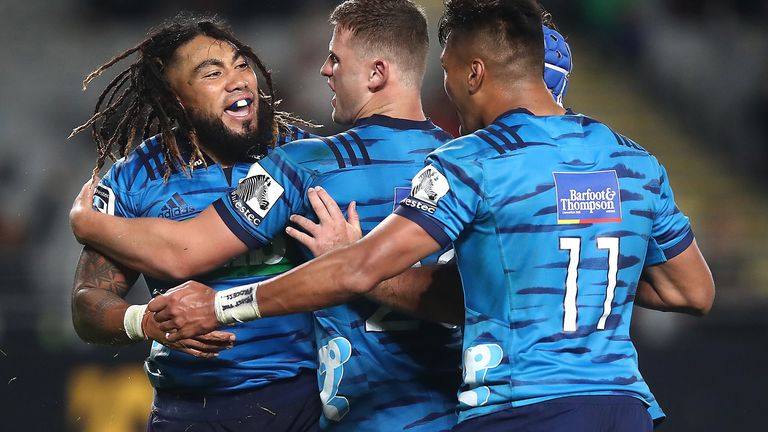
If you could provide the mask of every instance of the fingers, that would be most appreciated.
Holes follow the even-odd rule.
[[[309,249],[314,255],[314,244],[315,242],[313,237],[301,231],[291,227],[286,227],[285,231],[287,235],[291,237]]]
[[[352,201],[349,205],[347,209],[347,222],[354,227],[358,231],[362,232],[359,215],[357,209],[356,201]]]
[[[147,308],[147,310],[153,312],[157,313],[163,311],[168,305],[168,298],[161,295],[156,297],[149,301]],[[157,317],[155,314],[155,318],[157,321]]]
[[[220,346],[230,345],[234,343],[236,339],[236,335],[234,333],[221,331],[212,331],[212,332],[202,335],[193,338],[193,339],[203,343]]]
[[[345,220],[342,212],[338,205],[332,197],[321,187],[316,187],[317,192],[316,192],[323,204],[326,210],[332,219],[339,220]]]
[[[328,210],[325,205],[322,199],[318,196],[318,192],[323,190],[321,188],[315,187],[313,188],[309,188],[307,192],[309,201],[311,205],[321,224],[329,220],[331,217]]]
[[[299,215],[291,215],[290,220],[293,223],[297,225],[305,231],[314,236],[317,236],[317,231],[321,228],[320,225],[315,223],[311,220],[303,216]]]

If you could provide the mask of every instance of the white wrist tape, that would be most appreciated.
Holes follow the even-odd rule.
[[[123,323],[126,334],[132,340],[145,340],[146,338],[142,328],[142,322],[147,306],[148,305],[132,305],[126,310]]]
[[[218,321],[223,324],[230,324],[236,322],[240,322],[249,321],[261,318],[256,296],[258,284],[252,284],[228,289],[217,292],[215,296],[215,311]]]

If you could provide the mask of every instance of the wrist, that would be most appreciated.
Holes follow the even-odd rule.
[[[144,321],[147,305],[132,305],[127,308],[123,318],[124,329],[127,336],[132,340],[138,341],[148,339],[144,331]]]
[[[214,304],[217,320],[222,324],[230,324],[236,322],[240,322],[249,321],[261,318],[256,293],[259,283],[249,285],[236,287],[216,292]]]

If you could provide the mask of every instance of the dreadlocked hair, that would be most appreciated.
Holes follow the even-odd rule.
[[[138,58],[110,82],[99,96],[92,116],[84,123],[73,130],[70,138],[90,127],[96,144],[98,159],[92,175],[97,176],[108,157],[114,162],[120,157],[126,157],[136,143],[159,134],[164,156],[164,180],[168,180],[174,164],[178,164],[188,176],[196,163],[205,163],[194,128],[187,113],[177,98],[163,74],[164,65],[169,63],[177,49],[197,36],[202,35],[230,43],[259,70],[265,80],[266,92],[259,90],[259,124],[267,125],[268,133],[264,134],[267,146],[274,147],[279,134],[289,133],[289,125],[308,127],[319,126],[289,113],[275,110],[279,101],[275,100],[271,73],[249,46],[239,41],[226,23],[214,16],[199,16],[182,13],[150,31],[144,41],[116,56],[93,71],[83,81],[84,92],[92,81],[114,65],[135,54]],[[189,141],[193,149],[189,159],[185,161],[180,152],[174,128]],[[261,122],[262,118],[269,121]]]

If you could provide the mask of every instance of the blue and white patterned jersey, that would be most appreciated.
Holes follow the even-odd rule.
[[[154,341],[149,357],[144,364],[152,385],[158,388],[209,393],[220,393],[262,387],[273,381],[297,376],[303,369],[313,369],[317,367],[313,336],[313,324],[311,314],[298,314],[227,326],[225,330],[236,334],[235,347],[220,352],[217,359],[202,359],[172,350]],[[145,141],[127,156],[114,164],[98,185],[94,199],[94,206],[99,210],[122,217],[156,217],[181,220],[193,217],[208,206],[232,186],[232,182],[245,176],[252,163],[238,163],[230,168],[223,168],[209,159],[207,170],[201,162],[189,178],[177,165],[166,183],[162,178],[165,171],[163,151],[157,136]],[[298,248],[287,243],[285,237],[277,236],[274,241],[235,259],[221,268],[194,279],[217,290],[257,282],[288,270],[297,264]],[[163,293],[179,283],[144,277],[153,296]],[[311,135],[297,128],[292,128],[287,133],[279,135],[281,143]],[[191,146],[176,135],[184,158],[190,156]]]
[[[463,381],[459,394],[461,421],[514,406],[521,406],[564,396],[609,394],[630,395],[653,405],[654,400],[639,371],[637,357],[629,332],[634,296],[648,250],[663,251],[664,258],[655,257],[657,263],[681,253],[694,240],[687,218],[676,207],[664,167],[643,148],[597,121],[581,115],[538,117],[523,109],[508,111],[486,128],[446,144],[428,157],[425,168],[413,179],[411,194],[395,212],[419,224],[441,244],[453,243],[465,293]]]
[[[459,383],[460,342],[458,330],[404,316],[365,299],[360,299],[315,313],[320,365],[318,377],[324,409],[321,427],[337,431],[439,431],[449,429],[457,423],[455,390]],[[345,208],[352,199],[356,201],[364,233],[369,232],[394,210],[396,203],[408,195],[412,176],[422,168],[425,156],[450,139],[450,135],[429,121],[411,121],[375,115],[359,121],[348,131],[332,137],[298,141],[279,148],[253,166],[249,174],[234,191],[214,204],[221,217],[241,240],[256,248],[282,232],[292,214],[314,215],[305,191],[312,186],[322,186]],[[435,263],[440,254],[425,259],[425,263]]]

